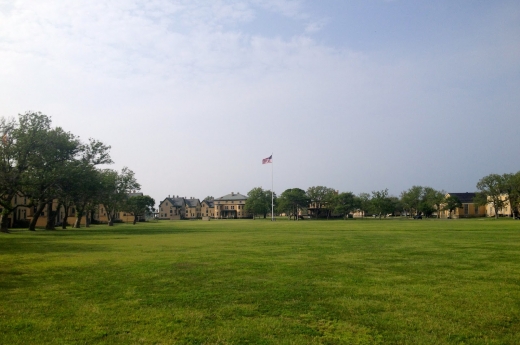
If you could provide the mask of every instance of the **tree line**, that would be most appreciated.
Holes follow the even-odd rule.
[[[402,192],[399,197],[390,195],[386,189],[356,195],[351,192],[340,192],[332,188],[321,186],[312,186],[305,191],[299,188],[292,188],[286,190],[278,196],[274,193],[275,213],[285,213],[289,218],[298,219],[301,209],[313,218],[347,217],[354,212],[359,212],[363,218],[367,213],[381,218],[387,215],[403,214],[411,216],[440,217],[440,211],[447,211],[450,219],[454,210],[462,207],[461,201],[455,196],[449,195],[443,190],[439,190],[426,186],[413,186],[407,190]],[[511,206],[511,216],[518,217],[520,202],[520,172],[500,175],[492,174],[484,177],[476,184],[477,190],[473,202],[477,205],[485,205],[491,202],[496,211],[508,204]],[[265,219],[267,214],[271,212],[271,191],[258,187],[252,189],[248,194],[248,198],[245,204],[245,210],[254,215],[262,215]],[[498,217],[497,211],[494,217]]]
[[[32,210],[32,217],[28,226],[29,230],[34,230],[39,217],[45,212],[46,216],[46,229],[55,229],[58,212],[63,211],[62,227],[66,229],[73,207],[77,216],[73,227],[79,227],[83,217],[86,217],[86,225],[90,224],[96,206],[103,205],[106,211],[109,225],[113,225],[117,211],[126,211],[136,215],[152,208],[156,202],[148,196],[142,196],[136,199],[128,197],[128,193],[140,189],[140,185],[136,180],[134,172],[126,167],[119,171],[101,167],[113,163],[109,152],[111,147],[97,140],[91,138],[87,142],[81,141],[79,137],[59,127],[53,126],[50,117],[39,112],[27,112],[15,118],[0,118],[0,134],[2,138],[0,145],[0,231],[7,232],[10,225],[11,217],[15,217],[18,208],[25,207]]]

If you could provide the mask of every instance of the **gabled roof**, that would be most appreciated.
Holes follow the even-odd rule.
[[[186,203],[187,206],[190,207],[195,207],[199,205],[200,203],[199,199],[184,199]]]
[[[208,206],[208,207],[212,208],[210,207],[214,207],[214,200],[203,200],[202,203],[206,203]]]
[[[476,194],[477,193],[471,193],[465,192],[467,193],[446,193],[453,197],[457,197],[461,203],[471,203],[475,202],[472,200],[475,198]]]
[[[219,198],[215,199],[215,201],[228,201],[243,200],[247,200],[248,198],[248,197],[239,193],[232,193],[227,195],[226,195]]]
[[[183,198],[173,198],[167,197],[169,198],[164,198],[166,199],[162,201],[161,204],[165,202],[165,201],[169,201],[174,207],[181,207],[185,205],[185,199]]]

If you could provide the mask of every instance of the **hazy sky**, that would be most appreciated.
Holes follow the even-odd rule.
[[[357,193],[387,188],[394,196],[416,184],[454,192],[474,191],[477,180],[488,174],[520,171],[520,1],[440,0],[436,1],[398,0],[249,0],[77,0],[0,0],[0,116],[11,117],[31,109],[52,116],[53,123],[85,139],[92,137],[111,145],[115,170],[127,166],[135,172],[144,192],[159,201],[170,195],[203,198],[208,195],[219,197],[233,191],[245,194],[254,187],[271,187],[271,165],[261,165],[261,159],[274,154],[274,191],[320,185]]]

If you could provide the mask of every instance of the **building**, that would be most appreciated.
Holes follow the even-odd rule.
[[[215,211],[214,204],[214,200],[203,200],[201,203],[201,216],[204,217],[215,218]]]
[[[488,197],[488,204],[486,204],[486,212],[487,216],[491,217],[495,217],[497,213],[499,217],[507,217],[512,216],[514,210],[511,208],[510,203],[508,199],[508,195],[506,194],[502,194],[499,199],[503,202],[503,206],[497,210],[495,209],[494,205]]]
[[[245,211],[245,203],[248,197],[238,193],[233,192],[229,194],[221,197],[214,200],[214,208],[215,218],[226,219],[251,218],[251,215]]]
[[[159,219],[179,220],[185,218],[186,210],[186,199],[178,197],[171,197],[169,196],[163,200],[159,205],[159,216],[158,214]]]
[[[185,219],[197,219],[201,218],[201,205],[200,200],[192,197],[188,198],[190,199],[185,199]]]
[[[465,218],[486,217],[486,206],[481,206],[474,202],[475,197],[477,193],[469,193],[447,193],[445,197],[457,197],[463,206],[455,209],[451,214],[451,218]],[[443,218],[449,218],[450,214],[449,210],[442,210],[441,206],[440,217]]]

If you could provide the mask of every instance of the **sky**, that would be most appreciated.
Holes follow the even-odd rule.
[[[491,173],[501,174],[520,171],[520,3],[516,1],[445,0],[431,1],[403,0],[81,0],[0,0],[0,117],[14,117],[27,111],[39,111],[52,117],[52,123],[83,138],[95,138],[111,146],[112,169],[131,168],[142,186],[141,191],[159,202],[170,195],[203,198],[207,196],[219,197],[234,192],[245,194],[254,187],[271,188],[278,194],[289,188],[306,188],[319,185],[357,193],[386,189],[394,196],[416,184],[450,192],[474,192],[479,179]],[[273,154],[273,164],[262,165],[261,160]]]

